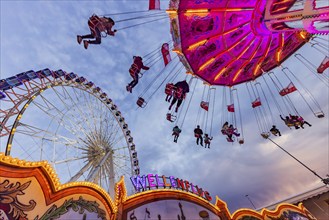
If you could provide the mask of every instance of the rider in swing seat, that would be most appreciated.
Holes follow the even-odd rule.
[[[133,56],[133,63],[130,68],[129,71],[130,74],[133,79],[126,87],[126,90],[131,93],[132,93],[132,88],[133,88],[138,84],[139,76],[138,74],[140,73],[141,69],[148,70],[149,70],[149,67],[143,65],[142,57],[138,56]]]
[[[173,131],[172,135],[174,136],[174,142],[177,143],[178,138],[181,132],[181,130],[177,125],[173,128],[172,133]]]
[[[205,134],[204,137],[205,148],[208,148],[206,147],[210,148],[210,144],[212,139],[214,138],[208,136],[210,135],[206,134]]]
[[[106,17],[98,17],[97,15],[93,15],[89,18],[88,23],[88,25],[90,29],[91,33],[90,34],[81,36],[82,35],[77,35],[77,41],[80,45],[82,41],[82,39],[84,44],[84,48],[87,49],[89,44],[101,44],[101,32],[105,32],[108,35],[114,36],[117,30],[112,31],[112,27],[116,24],[115,23],[112,18]],[[95,40],[83,40],[84,39],[94,39],[95,37]]]
[[[175,112],[178,112],[178,108],[179,108],[183,101],[186,96],[186,92],[187,94],[189,91],[189,84],[188,84],[185,79],[184,81],[176,82],[175,87],[177,88],[174,94],[174,97],[169,107],[169,109],[170,111],[172,107],[177,101],[177,103],[176,107]]]

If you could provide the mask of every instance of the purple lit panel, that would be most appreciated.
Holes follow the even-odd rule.
[[[251,46],[256,47],[254,40],[257,38],[253,35],[251,34],[247,34],[249,35],[243,39],[244,40],[239,41],[237,45],[230,50],[229,53],[233,55],[236,58],[242,57],[244,55],[248,55],[248,58],[252,56],[251,55],[253,52],[252,48],[250,48]]]
[[[222,32],[226,32],[239,27],[247,23],[250,23],[251,19],[252,19],[253,11],[240,11],[236,12],[230,12],[222,13],[222,18],[223,20],[225,14],[225,22],[223,22],[224,24],[224,31]]]
[[[267,37],[262,37],[261,40],[260,44],[257,48],[257,51],[255,55],[254,54],[254,58],[258,58],[263,57],[266,52],[268,48],[271,44],[272,38],[272,36],[265,36]]]
[[[302,46],[300,43],[301,39],[296,35],[295,34],[291,34],[287,39],[285,37],[285,41],[284,48],[285,48],[282,52],[281,56],[283,57],[287,57],[291,55],[292,52],[297,50],[298,49]]]
[[[221,13],[209,13],[207,14],[199,14],[201,15],[189,14],[187,16],[184,14],[179,15],[179,19],[184,22],[180,24],[180,33],[181,37],[185,39],[182,43],[182,48],[186,48],[191,45],[198,42],[219,34],[224,20]]]
[[[250,27],[249,24],[244,26],[240,28],[239,28],[235,31],[228,34],[224,35],[224,37],[226,44],[226,48],[228,49],[232,47],[233,45],[238,46],[240,45],[236,43],[238,43],[246,37],[248,36],[252,36],[253,35],[250,31]]]
[[[213,57],[215,57],[218,53],[225,52],[224,41],[222,40],[217,39],[213,39],[211,40],[210,40],[204,44],[196,48],[192,51],[187,51],[189,50],[184,51],[184,55],[185,53],[188,60],[189,60],[191,65],[194,70],[198,70],[200,66],[204,64],[206,62]]]
[[[247,51],[242,55],[240,59],[247,60],[249,60],[253,54],[255,58],[257,54],[257,53],[263,49],[261,47],[263,43],[265,38],[255,36],[254,35],[252,39],[252,37],[248,37],[247,39],[251,39],[252,41],[250,43],[246,43],[245,47],[247,47]]]
[[[227,1],[223,0],[180,0],[179,8],[183,10],[186,9],[196,9],[221,8],[226,7]]]
[[[232,60],[232,55],[231,57],[228,53],[224,53],[223,55],[214,60],[211,64],[207,66],[208,67],[199,72],[201,76],[202,75],[206,77],[205,78],[209,79],[213,79],[221,70],[223,68],[227,65],[228,65],[231,60]]]
[[[224,2],[228,2],[227,7],[230,8],[251,8],[255,7],[255,6],[257,2],[257,0],[235,0],[227,1],[223,0]]]
[[[276,65],[277,67],[277,63],[275,58],[276,56],[276,50],[272,50],[272,51],[268,53],[268,55],[263,62],[261,66],[261,67],[264,71],[268,71],[275,67]]]

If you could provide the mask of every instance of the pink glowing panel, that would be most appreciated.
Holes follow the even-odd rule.
[[[264,16],[266,4],[266,0],[171,0],[169,8],[178,12],[170,14],[171,24],[171,32],[173,39],[174,47],[186,69],[212,85],[225,85],[230,86],[249,81],[259,77],[263,72],[267,72],[279,65],[309,40],[310,35],[306,33],[283,27],[280,31],[274,32],[269,31],[264,23]],[[288,7],[294,3],[294,1],[289,1]],[[275,10],[281,10],[277,6]],[[287,3],[282,6],[287,7]],[[284,12],[289,9],[283,9]]]

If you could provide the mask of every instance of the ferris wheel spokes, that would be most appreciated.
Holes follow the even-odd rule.
[[[113,103],[101,89],[83,77],[79,77],[73,73],[68,74],[63,71],[51,71],[46,69],[38,72],[28,71],[31,78],[26,77],[27,72],[19,75],[25,81],[4,91],[5,97],[1,99],[1,103],[6,103],[6,110],[1,106],[2,129],[1,136],[10,135],[6,148],[6,154],[33,161],[48,160],[54,167],[63,182],[86,180],[88,176],[90,180],[108,189],[113,188],[114,184],[121,175],[128,175],[139,174],[139,163],[133,139],[121,113]],[[20,144],[21,140],[24,140],[24,144]],[[103,166],[98,167],[100,161]],[[26,113],[29,117],[23,117]],[[32,78],[34,73],[36,77]]]

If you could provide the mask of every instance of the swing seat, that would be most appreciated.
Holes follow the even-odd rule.
[[[142,97],[139,97],[136,103],[139,107],[144,108],[146,107],[147,103],[145,101]]]
[[[94,94],[95,93],[99,93],[101,91],[100,87],[97,87],[93,89]]]
[[[167,113],[166,118],[168,121],[173,122],[176,120],[176,116],[172,115],[171,113]]]
[[[103,99],[107,97],[107,94],[106,93],[102,93],[100,96],[101,99]]]
[[[242,138],[238,140],[238,143],[241,144],[239,145],[244,144],[244,139]]]
[[[193,135],[197,138],[200,138],[201,135],[199,134],[195,134]]]
[[[87,80],[83,77],[80,77],[76,79],[75,82],[79,83],[80,84],[86,81]]]
[[[221,132],[223,135],[227,135],[228,134],[226,130],[222,129]]]
[[[169,83],[167,84],[166,85],[165,90],[165,94],[168,95],[173,95],[174,92],[176,88],[173,83]]]
[[[299,121],[293,121],[295,122],[291,123],[293,125],[289,127],[301,126],[302,123]],[[289,125],[290,125],[290,124],[289,123]]]
[[[262,132],[264,133],[261,133],[261,136],[265,139],[269,138],[270,134],[266,132]],[[272,133],[274,134],[273,131]]]
[[[207,111],[208,111],[209,107],[209,102],[201,101],[200,106],[201,108]]]
[[[85,84],[86,89],[87,88],[91,88],[94,84],[93,82],[89,81],[89,82]]]
[[[234,139],[233,138],[231,139],[227,137],[226,140],[229,142],[234,142]]]
[[[325,116],[323,112],[317,112],[319,113],[315,113],[315,116],[318,118],[324,118]]]
[[[289,127],[293,127],[296,126],[292,123],[290,122],[285,124]]]

